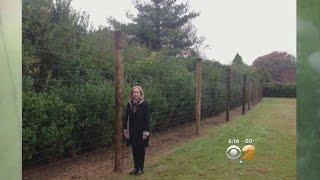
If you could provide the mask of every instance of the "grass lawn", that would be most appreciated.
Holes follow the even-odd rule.
[[[256,106],[248,113],[231,122],[215,127],[209,130],[208,136],[197,139],[166,156],[161,157],[159,161],[149,167],[145,167],[145,173],[138,179],[295,179],[296,175],[296,99],[278,98],[264,98],[262,102]],[[247,137],[253,139],[253,144],[256,148],[256,153],[255,158],[251,161],[247,161],[241,165],[238,160],[229,160],[226,156],[225,151],[229,145],[228,138],[236,138],[240,139],[239,147],[241,148],[245,145],[244,141]]]

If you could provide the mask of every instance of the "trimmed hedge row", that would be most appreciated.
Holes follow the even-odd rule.
[[[278,97],[295,98],[296,96],[296,85],[294,84],[275,83],[267,83],[269,84],[264,84],[264,88],[263,95],[265,97]]]

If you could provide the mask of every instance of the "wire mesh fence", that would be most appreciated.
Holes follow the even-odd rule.
[[[112,171],[114,155],[115,121],[115,88],[114,75],[106,72],[104,67],[77,63],[73,67],[52,61],[48,62],[39,62],[23,68],[25,76],[23,78],[24,87],[23,94],[23,171],[25,179],[61,179],[99,177],[104,177],[108,171]],[[126,66],[130,65],[125,63],[125,100],[127,100],[130,89],[133,85],[140,85],[144,88],[146,100],[150,106],[151,134],[160,134],[171,130],[180,131],[184,126],[189,125],[189,130],[182,133],[194,134],[194,126],[196,118],[196,83],[195,70],[187,70],[182,73],[171,67],[170,62],[164,62],[164,67],[171,68],[167,74],[162,71],[145,74],[142,65],[150,62],[142,62],[141,66],[135,67],[143,70],[132,73],[126,73]],[[247,110],[261,99],[261,87],[258,81],[248,75],[246,81],[243,80],[244,74],[233,70],[226,66],[219,69],[203,66],[201,84],[201,122],[207,118],[226,112],[228,108],[233,109],[245,105]],[[56,58],[62,58],[58,52],[53,54],[45,50],[35,49],[41,56],[50,54]],[[128,158],[129,150],[124,148],[124,158]],[[206,72],[214,72],[215,74],[209,76]],[[40,72],[31,77],[32,72]]]

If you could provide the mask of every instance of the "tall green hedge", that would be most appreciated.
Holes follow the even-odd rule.
[[[295,84],[277,83],[267,83],[269,84],[264,84],[263,96],[266,97],[278,97],[295,98],[296,96],[296,86]]]

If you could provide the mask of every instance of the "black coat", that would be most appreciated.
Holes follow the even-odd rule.
[[[127,104],[126,109],[125,117],[123,125],[124,125],[123,128],[129,130],[129,139],[127,139],[126,146],[134,145],[139,146],[148,147],[149,145],[149,137],[148,135],[146,139],[143,139],[143,133],[150,132],[149,126],[150,116],[149,107],[147,102],[143,100],[143,102],[139,104],[135,113],[133,111],[130,107],[130,102]]]

